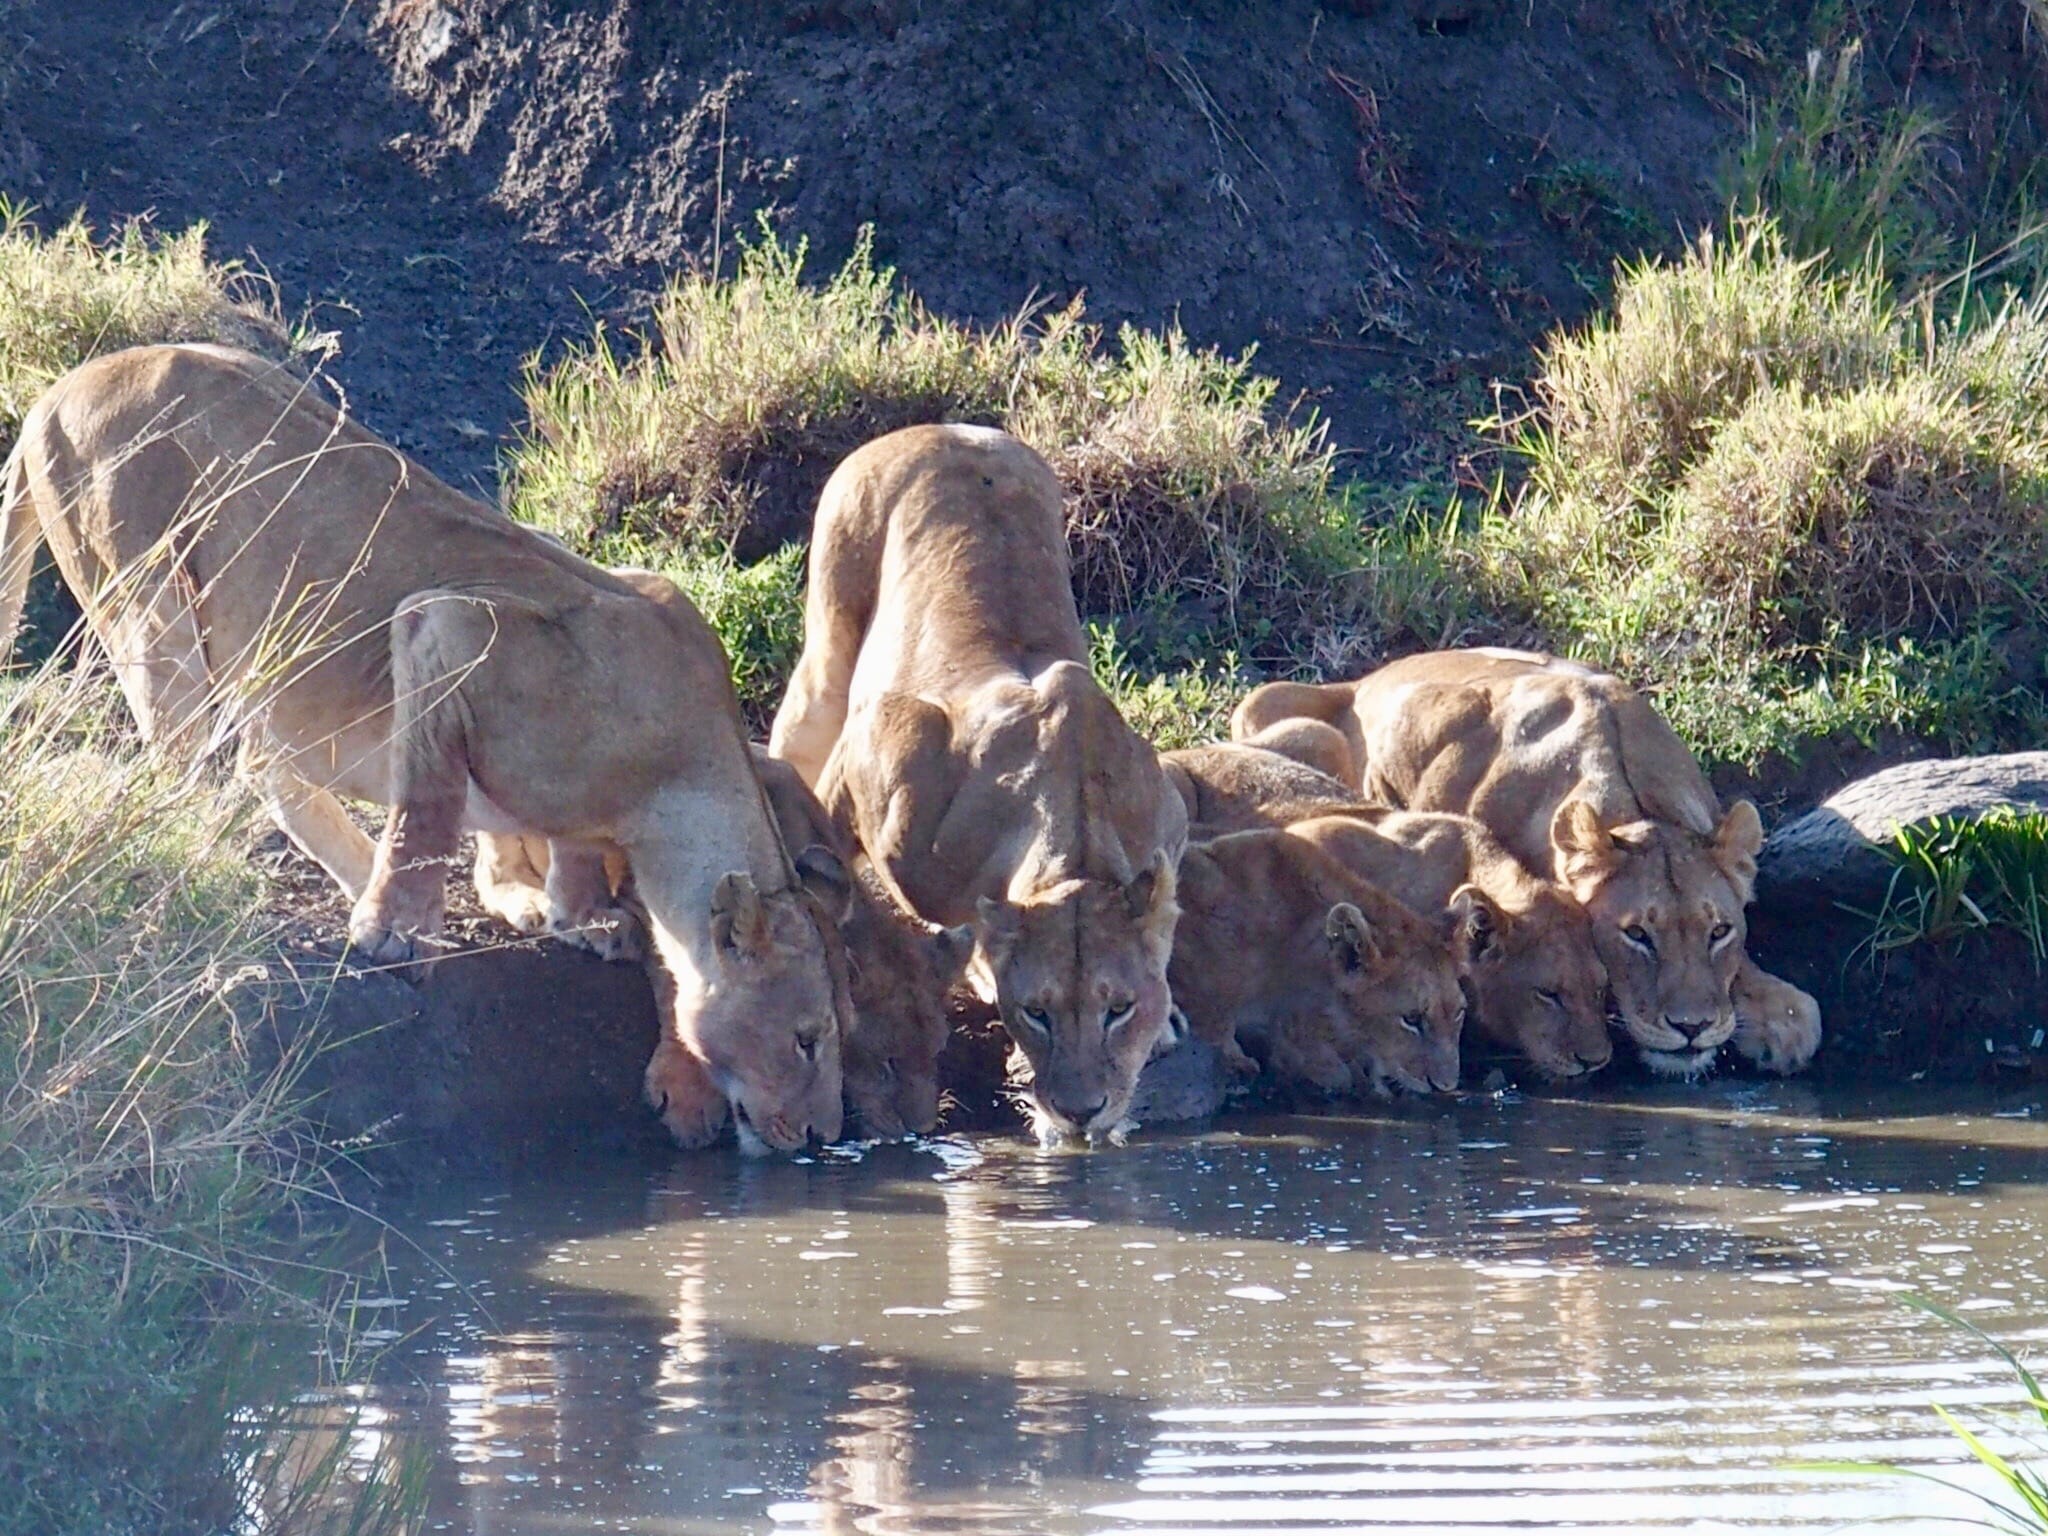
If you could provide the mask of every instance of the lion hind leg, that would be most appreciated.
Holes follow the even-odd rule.
[[[180,572],[132,598],[108,604],[95,626],[108,653],[116,679],[144,739],[182,757],[198,757],[205,749],[216,703],[196,608],[196,592]]]
[[[1745,954],[1732,986],[1737,1021],[1731,1044],[1742,1057],[1769,1071],[1788,1075],[1807,1066],[1820,1047],[1823,1033],[1819,1005],[1812,996],[1788,982],[1764,972]]]
[[[351,945],[377,961],[412,959],[416,939],[438,933],[443,918],[446,869],[455,852],[471,789],[467,739],[469,715],[463,685],[488,656],[499,637],[499,616],[491,602],[466,594],[427,589],[400,602],[390,622],[394,722],[389,747],[391,775],[390,811],[369,884],[354,906],[349,929]]]

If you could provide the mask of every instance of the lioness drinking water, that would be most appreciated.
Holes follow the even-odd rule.
[[[865,445],[838,467],[821,496],[811,551],[804,648],[771,736],[771,750],[797,768],[907,906],[935,924],[972,923],[976,948],[970,969],[1031,1068],[1031,1099],[1042,1134],[1119,1135],[1142,1065],[1169,1036],[1168,962],[1187,813],[1150,746],[1132,731],[1094,680],[1071,589],[1058,481],[1043,460],[1018,440],[991,428],[936,426],[905,429]]]
[[[87,363],[55,384],[27,414],[0,499],[0,634],[12,639],[38,539],[46,536],[146,735],[193,749],[239,734],[242,771],[263,786],[279,824],[354,897],[349,940],[366,957],[402,961],[441,924],[444,870],[463,827],[619,848],[627,857],[667,975],[664,1039],[648,1071],[648,1090],[680,1140],[702,1140],[734,1109],[744,1133],[784,1149],[841,1130],[840,1034],[848,1003],[834,920],[847,899],[847,872],[826,848],[789,855],[751,765],[727,665],[716,638],[688,603],[664,604],[454,490],[335,410],[300,379],[253,355],[207,345],[136,348]],[[343,813],[337,794],[390,806],[385,834],[374,845]]]

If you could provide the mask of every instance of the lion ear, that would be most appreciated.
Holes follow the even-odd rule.
[[[1460,950],[1470,964],[1497,954],[1500,946],[1500,930],[1504,925],[1504,917],[1493,901],[1477,885],[1465,884],[1452,893],[1449,905],[1454,921]]]
[[[1331,945],[1333,955],[1345,970],[1356,972],[1379,959],[1381,954],[1380,946],[1372,925],[1357,906],[1349,902],[1338,902],[1329,909],[1325,925],[1325,935]]]
[[[805,892],[818,902],[830,922],[837,926],[845,923],[852,910],[853,894],[852,879],[840,857],[824,844],[813,843],[805,847],[794,861],[797,876]]]
[[[1161,849],[1155,851],[1146,868],[1124,886],[1123,894],[1129,915],[1154,936],[1170,939],[1173,925],[1179,913],[1176,903],[1177,875],[1174,861]]]
[[[714,943],[721,954],[758,959],[766,953],[770,943],[770,924],[765,905],[751,876],[743,871],[733,871],[721,876],[711,897],[711,929]]]
[[[929,942],[933,968],[940,988],[949,988],[960,979],[974,955],[976,940],[974,924],[963,924],[951,927],[937,927],[930,931]]]
[[[1735,887],[1740,901],[1746,906],[1752,895],[1763,838],[1760,815],[1752,802],[1743,798],[1732,805],[1713,834],[1709,846],[1710,855]]]
[[[1612,872],[1618,861],[1616,845],[1592,804],[1576,796],[1561,804],[1553,816],[1550,831],[1557,880],[1584,900],[1586,886],[1597,883]]]

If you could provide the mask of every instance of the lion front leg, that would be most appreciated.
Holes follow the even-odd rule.
[[[605,960],[637,962],[646,956],[641,923],[632,910],[616,896],[604,844],[553,840],[547,845],[545,886],[548,930],[562,941],[593,952]]]
[[[666,1129],[680,1146],[691,1150],[708,1145],[719,1138],[729,1114],[729,1105],[703,1064],[677,1041],[665,1034],[645,1069],[643,1089],[647,1103],[659,1113]]]
[[[1823,1034],[1819,1005],[1813,997],[1788,982],[1764,972],[1745,953],[1732,987],[1737,1022],[1731,1043],[1740,1055],[1766,1070],[1782,1074],[1794,1073],[1807,1065],[1819,1049]]]
[[[390,622],[394,722],[390,748],[392,803],[368,886],[355,904],[349,927],[349,944],[373,960],[398,963],[415,957],[417,939],[439,933],[443,918],[446,869],[456,850],[470,788],[463,683],[489,652],[499,630],[493,606],[486,600],[452,592],[428,591],[415,594],[399,605]]]

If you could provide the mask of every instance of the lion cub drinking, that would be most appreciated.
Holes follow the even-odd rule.
[[[1605,1002],[1607,977],[1593,945],[1589,918],[1567,890],[1528,871],[1476,820],[1463,816],[1360,808],[1295,823],[1288,830],[1420,913],[1450,913],[1458,923],[1458,961],[1472,997],[1474,1022],[1486,1037],[1519,1053],[1547,1075],[1564,1080],[1598,1071],[1611,1057]]]
[[[157,346],[104,356],[59,380],[27,414],[0,501],[0,633],[11,642],[38,537],[46,536],[147,737],[200,750],[214,733],[241,735],[241,770],[263,786],[277,821],[355,897],[349,940],[370,958],[400,960],[441,924],[444,870],[465,828],[622,849],[671,981],[657,988],[666,1022],[646,1088],[679,1140],[703,1140],[733,1110],[746,1134],[781,1149],[841,1131],[840,1037],[848,1006],[835,918],[847,899],[848,874],[827,848],[789,855],[751,765],[726,660],[714,634],[688,603],[663,603],[454,490],[335,410],[300,380],[254,355],[212,346]],[[375,845],[343,813],[337,794],[390,806],[385,834]]]
[[[894,432],[862,447],[840,465],[823,491],[813,534],[803,651],[771,736],[771,750],[795,767],[905,905],[933,923],[973,925],[971,977],[1000,1010],[1006,1030],[1031,1067],[1031,1099],[1041,1135],[1119,1136],[1141,1067],[1169,1035],[1167,963],[1174,933],[1176,868],[1185,839],[1186,815],[1152,748],[1128,727],[1092,677],[1070,583],[1059,483],[1043,460],[1021,442],[995,429],[937,425]]]
[[[1610,674],[1544,654],[1484,648],[1426,653],[1394,662],[1352,684],[1268,684],[1252,692],[1233,715],[1233,736],[1277,743],[1290,720],[1318,720],[1342,738],[1366,799],[1416,810],[1461,812],[1476,817],[1530,868],[1551,868],[1588,911],[1615,1007],[1645,1062],[1658,1072],[1688,1077],[1708,1070],[1724,1044],[1766,1069],[1788,1073],[1806,1065],[1822,1041],[1818,1006],[1807,993],[1760,970],[1744,953],[1745,922],[1763,830],[1754,805],[1738,800],[1725,813],[1690,753],[1651,705]]]
[[[1418,1093],[1456,1089],[1465,1006],[1448,920],[1424,918],[1317,846],[1287,830],[1245,831],[1190,845],[1182,859],[1179,896],[1182,911],[1170,971],[1173,991],[1196,1037],[1214,1045],[1240,1077],[1256,1076],[1260,1065],[1243,1047],[1252,1046],[1282,1085],[1307,1086],[1333,1095],[1368,1088],[1384,1094],[1391,1083]]]

